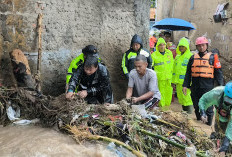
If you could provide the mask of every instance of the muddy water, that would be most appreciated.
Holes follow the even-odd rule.
[[[0,157],[75,157],[113,157],[117,157],[117,155],[109,151],[106,144],[93,144],[87,143],[83,145],[78,145],[72,138],[68,136],[58,132],[52,129],[42,128],[34,126],[25,126],[21,127],[17,126],[0,127]]]

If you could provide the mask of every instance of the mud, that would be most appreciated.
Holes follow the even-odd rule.
[[[62,157],[66,156],[71,157],[75,157],[79,156],[84,157],[109,157],[107,156],[117,157],[117,155],[111,152],[106,148],[108,144],[104,143],[92,143],[86,142],[81,145],[79,145],[70,137],[66,135],[62,134],[58,132],[53,129],[43,128],[35,126],[26,126],[20,127],[16,126],[0,127],[0,148],[1,156],[13,157],[17,156],[18,157],[29,157],[33,156],[48,157],[56,156],[57,157]],[[133,155],[128,154],[131,156]]]

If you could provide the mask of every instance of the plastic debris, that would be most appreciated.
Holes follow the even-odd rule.
[[[13,106],[9,106],[7,109],[7,115],[10,121],[14,121],[19,119],[20,115],[20,110],[18,106],[16,110],[16,111],[11,107]]]
[[[34,124],[39,122],[39,119],[35,118],[37,119],[29,120],[25,120],[27,119],[20,120],[13,122],[14,124],[19,125],[23,125]]]
[[[89,116],[90,115],[86,114],[81,117],[85,118],[88,118]]]
[[[92,118],[97,119],[98,119],[99,115],[100,114],[95,114],[97,115],[92,115]]]
[[[70,123],[71,124],[73,124],[80,116],[81,115],[75,114],[72,119]]]
[[[144,118],[148,117],[147,116],[147,111],[145,109],[145,105],[132,105],[132,110],[137,113],[139,114]]]
[[[186,156],[189,157],[196,157],[196,150],[195,146],[192,145],[191,147],[187,147],[185,148]]]
[[[116,153],[118,157],[124,157],[124,156],[121,152],[117,150],[116,145],[115,146],[114,142],[112,142],[108,144],[107,149],[109,149],[111,151]]]

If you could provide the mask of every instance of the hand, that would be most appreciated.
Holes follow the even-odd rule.
[[[66,99],[73,99],[74,95],[74,93],[72,92],[68,92],[66,95]]]
[[[201,120],[205,123],[207,123],[208,122],[207,117],[208,116],[201,116]]]
[[[132,97],[132,103],[136,103],[140,100],[139,99],[138,97]]]
[[[83,90],[77,93],[82,99],[86,98],[88,94],[87,91],[88,90]]]
[[[183,94],[186,95],[187,93],[187,87],[183,87]]]

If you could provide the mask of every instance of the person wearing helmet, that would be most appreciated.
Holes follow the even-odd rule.
[[[199,103],[200,112],[201,114],[201,118],[203,122],[207,122],[207,115],[206,113],[207,109],[213,106],[216,108],[215,126],[215,130],[216,132],[211,133],[211,138],[215,137],[217,133],[221,133],[226,135],[225,136],[222,144],[219,150],[218,150],[220,154],[224,155],[225,153],[228,149],[229,145],[232,140],[232,90],[232,82],[228,82],[225,86],[221,86],[217,87],[206,93],[200,98]]]
[[[140,54],[140,55],[144,55],[147,59],[148,64],[148,68],[152,69],[151,68],[152,66],[152,61],[151,57],[150,52],[143,48],[143,46],[142,39],[136,33],[132,38],[131,42],[130,49],[124,53],[122,61],[122,68],[124,73],[128,80],[129,76],[129,72],[133,69],[135,68],[134,63],[136,56]]]
[[[69,69],[68,67],[68,72],[66,78],[66,89],[73,72],[75,72],[76,71],[79,66],[79,65],[83,64],[85,59],[88,55],[92,55],[97,57],[100,63],[101,61],[101,60],[98,54],[97,49],[94,45],[90,45],[86,46],[86,47],[82,49],[82,53],[74,59],[72,61],[70,64]]]
[[[182,91],[183,89],[182,85],[183,85],[184,80],[187,67],[187,65],[191,56],[193,55],[190,51],[188,39],[184,38],[181,38],[177,47],[176,51],[178,55],[176,57],[174,62],[173,69],[172,83],[176,86],[176,90],[179,103],[182,105],[182,109],[188,113],[191,114],[192,112],[192,107],[193,103],[190,94],[191,93],[190,89],[187,89],[187,92],[185,96]]]
[[[161,94],[161,99],[159,103],[159,107],[163,110],[168,110],[170,106],[172,98],[172,95],[173,89],[171,85],[173,69],[173,55],[171,51],[166,48],[166,43],[164,39],[163,38],[159,38],[156,46],[156,50],[153,54],[152,52],[153,67],[157,75],[158,82],[158,86]]]
[[[187,66],[187,69],[183,85],[183,92],[186,96],[187,92],[187,89],[190,88],[191,90],[191,95],[195,111],[195,113],[197,120],[201,120],[198,103],[202,95],[214,88],[214,80],[216,80],[219,86],[223,85],[223,76],[221,68],[221,65],[218,58],[218,55],[208,51],[208,40],[204,37],[198,37],[196,40],[196,48],[198,52],[193,55],[189,60],[189,62]],[[208,119],[207,125],[211,125],[214,113],[213,111],[213,107],[209,107],[206,112]]]

